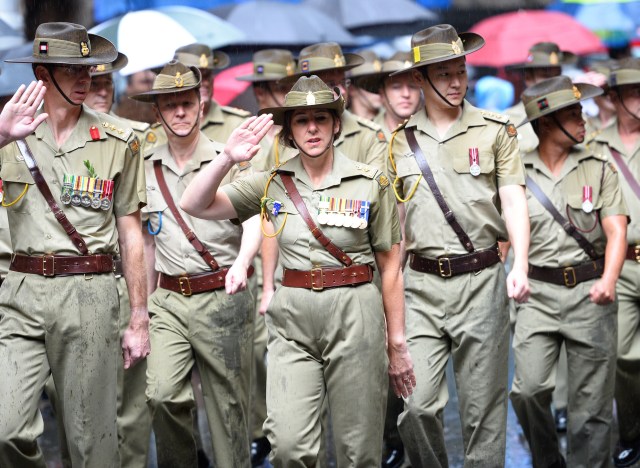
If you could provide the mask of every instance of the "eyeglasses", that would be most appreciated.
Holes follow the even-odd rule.
[[[351,80],[349,79],[345,79],[343,80],[333,81],[329,81],[325,82],[326,85],[332,89],[335,87],[341,87],[345,88],[345,89],[351,85]]]
[[[79,65],[57,65],[56,68],[60,70],[68,76],[72,77],[76,77],[86,73],[89,74],[95,71],[95,66]]]

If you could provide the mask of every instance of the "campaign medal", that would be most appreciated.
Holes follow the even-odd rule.
[[[327,212],[330,206],[330,202],[329,201],[330,197],[322,195],[320,197],[318,208],[318,215],[317,219],[319,224],[327,224],[328,214]]]
[[[583,198],[582,206],[582,210],[586,213],[592,212],[593,208],[593,195],[591,186],[585,185],[583,188],[582,200]]]
[[[359,208],[358,201],[356,200],[351,200],[351,217],[350,219],[351,223],[350,227],[356,229],[360,227]]]
[[[345,221],[344,211],[344,202],[345,200],[339,197],[338,202],[338,213],[336,214],[335,221],[334,223],[336,227],[341,227],[343,226]]]
[[[330,226],[334,226],[336,222],[336,218],[337,214],[335,212],[335,198],[331,197],[329,197],[329,207],[326,224]]]
[[[71,197],[70,204],[73,206],[81,206],[81,194],[80,196],[81,188],[81,181],[79,176],[73,176],[73,191]]]
[[[74,177],[70,174],[63,174],[63,180],[62,193],[60,197],[60,201],[65,205],[69,205],[71,201],[71,194],[73,183],[72,181]]]
[[[480,175],[481,169],[479,163],[479,152],[478,148],[469,148],[469,156],[470,172],[472,176],[476,177]]]
[[[100,179],[95,179],[95,183],[94,187],[93,196],[91,202],[91,207],[96,210],[100,209],[101,205],[101,196],[103,183],[104,181]]]
[[[91,178],[82,175],[81,180],[82,193],[81,198],[81,206],[88,209],[91,205],[91,197],[89,196],[89,192],[92,188],[90,190],[89,186]]]
[[[111,202],[113,190],[114,180],[103,180],[103,190],[100,208],[103,210],[108,210],[111,206]]]
[[[370,208],[370,202],[366,201],[362,201],[360,210],[361,220],[359,228],[361,229],[365,229],[368,225],[369,212]]]

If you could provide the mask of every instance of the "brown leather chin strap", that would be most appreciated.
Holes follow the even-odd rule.
[[[572,141],[576,144],[579,144],[583,142],[581,141],[580,141],[568,132],[561,124],[558,120],[555,113],[552,113],[550,116],[559,129]]]
[[[76,103],[74,102],[63,92],[54,76],[53,71],[55,67],[55,65],[47,65],[46,68],[49,72],[49,74],[53,83],[55,87],[63,98],[71,105],[77,107],[81,106],[84,102]]]

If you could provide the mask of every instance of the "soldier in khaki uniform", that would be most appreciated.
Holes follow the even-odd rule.
[[[216,467],[249,467],[249,435],[248,430],[249,382],[253,333],[254,301],[251,292],[246,289],[247,273],[261,240],[257,216],[240,226],[229,221],[207,222],[180,213],[190,232],[195,235],[213,258],[204,258],[185,234],[161,187],[158,170],[162,176],[173,204],[177,205],[184,189],[201,169],[221,157],[222,145],[209,140],[199,129],[203,105],[200,99],[200,74],[197,67],[188,67],[177,61],[171,61],[159,72],[151,91],[132,97],[139,100],[154,103],[167,135],[169,144],[156,148],[146,161],[148,204],[145,210],[147,255],[151,295],[149,300],[151,345],[154,350],[148,361],[148,402],[152,412],[159,467],[197,467],[197,451],[193,431],[193,413],[195,406],[190,377],[194,364],[198,366],[209,425]],[[249,163],[235,166],[225,184],[250,171]]]
[[[382,109],[382,104],[380,95],[375,91],[370,91],[361,87],[356,84],[356,78],[361,76],[380,72],[382,68],[382,61],[378,55],[372,50],[362,50],[357,53],[364,59],[364,63],[354,68],[347,72],[347,77],[350,81],[349,90],[349,99],[347,103],[347,107],[352,114],[374,122]]]
[[[604,155],[595,155],[580,145],[586,133],[580,102],[603,93],[601,88],[586,84],[573,85],[569,77],[561,76],[542,81],[526,89],[522,95],[528,118],[539,140],[539,148],[524,157],[527,179],[527,193],[531,227],[531,238],[529,251],[531,291],[529,302],[518,305],[514,340],[515,374],[511,395],[514,408],[529,443],[534,467],[606,467],[610,465],[610,445],[616,345],[616,313],[615,286],[625,257],[627,211],[618,182],[617,172]],[[560,452],[550,406],[556,362],[562,341],[565,343],[568,361],[568,459],[566,463]]]
[[[619,62],[616,68],[612,69],[609,78],[610,96],[616,109],[617,119],[602,130],[589,145],[593,151],[607,155],[617,168],[622,190],[631,215],[631,223],[627,232],[628,249],[625,262],[617,286],[617,293],[619,302],[618,315],[618,351],[615,394],[620,440],[614,455],[614,465],[621,467],[631,466],[640,460],[640,225],[640,190],[637,185],[640,180],[640,58],[630,58]]]
[[[0,152],[0,176],[3,181],[14,252],[10,272],[0,294],[0,365],[2,369],[0,412],[0,465],[10,467],[45,466],[35,438],[42,432],[41,418],[38,414],[38,401],[46,380],[52,375],[59,394],[59,417],[63,418],[71,461],[74,466],[119,467],[116,420],[117,368],[123,364],[118,352],[119,336],[118,328],[119,304],[113,257],[120,251],[131,300],[131,320],[122,340],[125,370],[149,353],[145,274],[139,211],[145,202],[143,163],[137,137],[119,120],[93,111],[82,104],[91,84],[90,67],[116,60],[117,52],[111,43],[98,36],[89,35],[84,27],[70,23],[44,23],[37,28],[33,56],[11,60],[34,64],[34,72],[47,88],[43,111],[36,122],[48,113],[48,119],[25,138],[35,157],[41,173],[57,204],[82,239],[67,234],[36,185],[24,160],[29,158],[15,144],[4,146]],[[31,108],[24,115],[33,116],[37,109]],[[10,108],[21,107],[14,101]]]
[[[407,69],[413,65],[412,56],[407,52],[396,52],[391,58],[383,62],[380,70],[352,78],[352,82],[361,88],[369,91],[379,93],[383,107],[382,111],[375,117],[374,122],[380,125],[384,132],[387,140],[391,139],[392,134],[395,129],[418,110],[422,100],[421,89],[414,81],[410,73],[389,75],[395,72]]]
[[[266,360],[267,332],[264,315],[275,290],[275,282],[279,279],[274,277],[277,261],[277,243],[275,239],[264,237],[261,248],[262,255],[256,258],[256,266],[259,286],[258,293],[259,297],[254,332],[254,371],[252,375],[252,384],[253,390],[251,406],[251,458],[252,466],[261,466],[271,450],[270,444],[262,429],[263,424],[266,419]],[[296,65],[294,57],[290,51],[282,49],[266,49],[255,52],[253,56],[253,74],[236,77],[237,81],[251,81],[258,108],[282,106],[289,87],[279,81],[294,73]],[[281,129],[279,125],[273,125],[261,141],[262,149],[260,154],[251,161],[256,170],[268,170],[264,165],[266,157],[260,157],[268,153],[270,149],[278,150],[278,134]],[[267,281],[264,280],[262,273],[263,267],[271,273],[266,275]],[[266,265],[261,261],[266,258]]]
[[[400,228],[388,180],[379,170],[350,160],[334,149],[333,141],[340,128],[340,114],[345,104],[317,76],[301,77],[287,95],[284,106],[260,110],[264,114],[239,128],[226,145],[224,164],[210,165],[192,182],[183,195],[182,205],[188,212],[211,219],[248,218],[260,212],[271,220],[276,231],[284,268],[282,285],[278,288],[266,314],[268,333],[267,418],[265,429],[272,445],[271,460],[275,467],[316,466],[319,458],[321,409],[326,398],[331,408],[338,466],[376,466],[380,464],[383,420],[387,386],[385,347],[385,315],[388,340],[389,372],[396,394],[407,396],[415,384],[411,361],[404,340],[402,285],[399,258]],[[218,190],[220,182],[234,163],[250,159],[259,150],[258,141],[268,130],[272,111],[276,124],[283,125],[282,141],[296,146],[300,153],[276,170],[246,178]],[[382,293],[371,283],[373,263],[380,269]]]
[[[473,33],[458,34],[451,25],[438,25],[416,33],[412,38],[413,57],[412,76],[421,87],[425,97],[425,107],[412,116],[395,135],[391,165],[402,218],[404,212],[405,249],[410,258],[404,270],[407,340],[415,365],[418,384],[413,395],[405,401],[405,410],[399,418],[400,432],[413,468],[448,466],[443,431],[443,411],[448,399],[445,370],[448,359],[452,357],[458,391],[466,465],[501,467],[504,463],[507,404],[507,362],[509,342],[508,297],[525,301],[528,293],[527,271],[528,225],[523,170],[518,150],[515,127],[503,116],[475,108],[464,100],[467,87],[465,56],[484,46],[484,39]],[[497,250],[497,240],[512,240],[515,254],[514,267],[506,278]]]
[[[341,47],[336,43],[328,42],[308,46],[300,51],[296,73],[280,81],[292,84],[301,76],[316,75],[331,88],[338,88],[345,99],[348,95],[348,81],[345,72],[363,64],[364,59],[357,54],[343,53]],[[353,160],[370,165],[381,170],[386,170],[387,141],[380,126],[368,120],[346,111],[342,115],[342,131],[335,143],[342,153]],[[279,146],[276,151],[272,150],[267,158],[266,167],[271,167],[282,163],[294,156],[297,151],[293,148],[285,146]]]

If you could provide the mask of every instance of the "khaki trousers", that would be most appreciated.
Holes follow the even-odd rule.
[[[249,412],[250,376],[252,361],[253,324],[255,305],[251,292],[247,290],[230,296],[223,289],[185,297],[180,294],[159,288],[149,297],[151,353],[147,360],[147,400],[152,412],[159,468],[197,467],[197,456],[193,428],[195,404],[190,377],[191,371],[196,364],[200,374],[205,408],[208,420],[216,467],[250,467],[250,449],[248,424]]]
[[[388,384],[388,363],[385,347],[385,322],[379,290],[372,283],[352,287],[342,287],[320,291],[283,287],[278,288],[266,316],[267,327],[269,331],[267,385],[267,420],[263,428],[273,448],[270,457],[273,468],[318,466],[323,402],[328,399],[338,467],[371,467],[380,465],[385,407]]]
[[[7,468],[44,467],[44,459],[35,439],[43,432],[43,421],[38,409],[39,400],[46,382],[51,374],[59,393],[59,416],[64,423],[70,458],[74,467],[119,467],[116,422],[117,369],[122,360],[119,356],[118,316],[119,302],[115,276],[109,274],[48,277],[10,272],[0,291],[0,408],[0,466]]]
[[[617,284],[617,291],[619,304],[618,313],[618,349],[615,394],[620,437],[621,442],[634,442],[640,438],[640,263],[627,260],[624,264],[622,272]]]
[[[405,268],[406,328],[407,340],[413,361],[417,384],[413,394],[405,402],[405,409],[399,419],[400,433],[413,468],[427,467],[431,468],[449,466],[444,440],[443,412],[448,400],[448,393],[445,372],[448,359],[452,357],[459,402],[465,457],[464,466],[504,467],[505,457],[507,402],[507,378],[509,346],[509,319],[504,268],[500,263],[478,272],[460,275],[445,279],[438,276],[414,271],[410,268]]]
[[[559,460],[560,454],[553,416],[550,407],[555,381],[555,369],[562,342],[565,344],[568,364],[568,400],[567,465],[571,467],[610,467],[610,459],[612,407],[614,386],[617,303],[605,306],[596,305],[589,300],[589,291],[595,280],[583,282],[572,288],[530,280],[531,296],[528,302],[518,305],[515,335],[513,343],[515,358],[515,374],[511,394],[513,406],[530,446],[534,467],[546,467]]]

